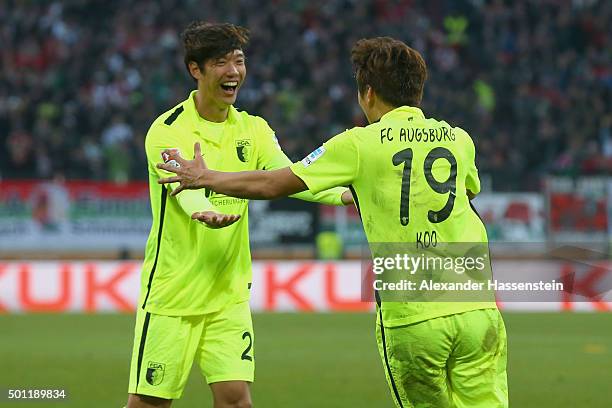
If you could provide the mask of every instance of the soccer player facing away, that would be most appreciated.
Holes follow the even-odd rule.
[[[157,164],[177,174],[159,182],[180,182],[176,191],[206,187],[232,196],[256,199],[269,199],[308,190],[314,193],[336,186],[350,186],[361,216],[369,243],[395,242],[416,243],[416,233],[424,231],[435,232],[440,243],[488,243],[486,229],[470,204],[470,199],[480,191],[473,141],[466,132],[443,121],[425,117],[419,108],[427,75],[426,66],[420,54],[400,41],[386,37],[359,40],[351,50],[358,88],[358,101],[370,124],[365,127],[356,127],[335,136],[300,162],[272,172],[223,173],[208,169],[202,159],[188,161],[175,154],[171,156],[180,162],[182,168],[174,169],[164,164]],[[377,305],[377,340],[391,393],[397,407],[431,407],[492,408],[508,406],[506,367],[506,334],[502,318],[494,302],[385,302],[384,298]]]
[[[147,407],[169,407],[173,399],[179,399],[195,359],[211,388],[216,408],[251,407],[251,399],[248,384],[254,380],[254,337],[248,300],[251,284],[251,263],[248,237],[247,200],[227,196],[213,190],[185,192],[176,198],[169,193],[178,185],[160,185],[157,180],[170,174],[155,167],[165,149],[184,152],[191,151],[195,142],[201,143],[207,161],[211,167],[222,171],[271,170],[285,167],[292,164],[280,148],[273,132],[264,119],[236,110],[233,105],[246,74],[244,48],[248,41],[248,30],[229,24],[211,24],[196,22],[188,26],[182,35],[185,51],[185,65],[198,86],[187,99],[157,118],[150,127],[145,142],[148,164],[153,223],[146,248],[135,328],[135,337],[130,373],[128,408]],[[315,194],[305,191],[294,196],[301,199],[336,205],[353,202],[349,190],[345,188],[335,188]],[[162,159],[175,165],[165,154]],[[197,211],[197,220],[190,218]]]

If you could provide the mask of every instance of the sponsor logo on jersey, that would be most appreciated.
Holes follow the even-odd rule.
[[[149,361],[146,374],[146,380],[149,384],[154,386],[159,385],[163,381],[165,370],[165,364]]]
[[[320,147],[316,149],[301,161],[304,167],[307,167],[320,158],[325,152],[326,151],[324,146],[320,146]]]
[[[251,141],[247,139],[242,139],[244,140],[236,140],[236,150],[237,156],[239,160],[246,163],[250,160],[251,150],[252,149],[251,145]]]

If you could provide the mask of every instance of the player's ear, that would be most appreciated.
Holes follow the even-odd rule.
[[[189,71],[190,73],[193,78],[197,80],[201,78],[203,75],[203,73],[198,65],[195,61],[191,61],[188,63]]]
[[[376,94],[373,89],[370,85],[366,85],[365,100],[367,105],[369,106],[373,106],[376,99]]]

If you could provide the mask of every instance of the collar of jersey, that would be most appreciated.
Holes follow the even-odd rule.
[[[235,124],[238,117],[237,110],[232,106],[229,107],[228,116],[225,122],[219,122],[221,123],[207,121],[199,115],[195,105],[195,94],[198,90],[193,90],[190,94],[188,100],[184,104],[186,113],[192,122],[192,128],[194,132],[199,134],[203,138],[211,141],[216,144],[220,144],[220,137],[213,134],[208,134],[205,132],[200,131],[202,123],[216,125]]]
[[[417,107],[407,106],[401,106],[388,112],[381,117],[380,121],[386,120],[391,118],[406,117],[414,117],[420,119],[424,119],[425,117],[421,109]]]

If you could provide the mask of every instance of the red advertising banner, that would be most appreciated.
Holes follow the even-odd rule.
[[[132,312],[136,306],[139,288],[141,263],[137,262],[55,262],[18,262],[0,263],[0,313],[27,313],[36,312],[67,313]],[[366,311],[375,309],[374,302],[361,302],[361,263],[354,261],[329,262],[303,261],[280,262],[276,261],[262,262],[253,263],[253,280],[251,304],[254,311],[313,311],[324,312],[347,311]],[[568,263],[546,261],[497,261],[494,266],[496,278],[511,281],[518,270],[536,273],[544,279],[555,279],[573,287],[572,293],[560,291],[555,301],[539,302],[515,301],[511,295],[505,300],[503,296],[498,297],[498,305],[506,310],[551,311],[612,311],[612,297],[610,292],[601,294],[601,287],[608,287],[612,276],[610,265],[597,264],[589,267],[581,277],[568,281]]]

